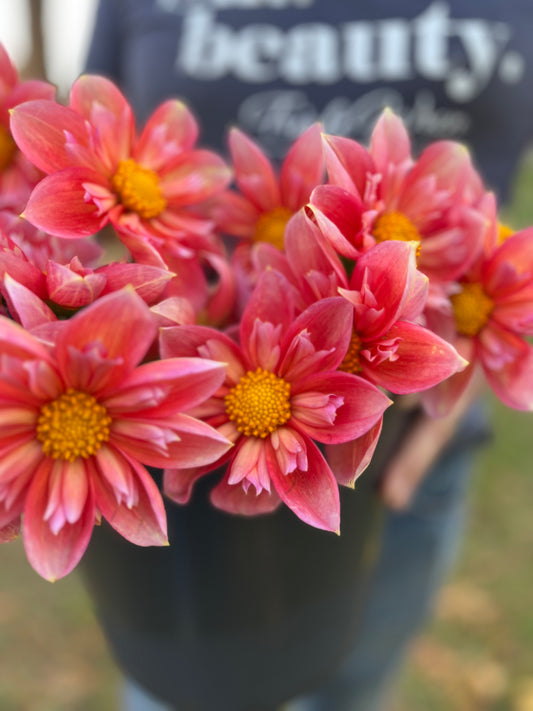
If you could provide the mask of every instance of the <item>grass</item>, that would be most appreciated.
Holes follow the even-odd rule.
[[[491,400],[496,438],[480,457],[473,484],[469,530],[457,569],[441,596],[435,619],[414,647],[400,682],[400,692],[394,702],[394,711],[533,711],[533,608],[530,601],[533,588],[533,528],[530,514],[533,501],[533,476],[531,455],[532,415],[511,411]],[[116,711],[119,674],[107,649],[89,601],[76,573],[52,585],[43,581],[28,567],[20,540],[0,547],[0,710],[5,711]],[[527,160],[519,182],[515,200],[505,218],[517,228],[533,221],[533,158]]]

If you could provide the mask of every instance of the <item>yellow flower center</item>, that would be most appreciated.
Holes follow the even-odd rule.
[[[272,210],[261,215],[257,221],[254,234],[252,238],[254,242],[267,242],[279,249],[283,251],[284,245],[284,233],[286,224],[293,214],[288,208],[282,207],[277,207]]]
[[[123,206],[128,210],[135,212],[143,219],[151,219],[157,217],[166,207],[167,203],[160,190],[158,177],[155,172],[138,164],[132,159],[120,161],[117,169],[111,180],[112,187],[118,195]]]
[[[79,457],[87,459],[95,454],[100,448],[103,442],[109,441],[111,419],[105,407],[99,404],[93,396],[87,393],[68,388],[62,395],[41,407],[36,430],[37,439],[42,443],[43,453],[55,459],[61,459],[72,462]]]
[[[290,404],[290,384],[272,373],[259,367],[254,371],[248,371],[230,391],[225,398],[226,412],[230,420],[235,422],[238,430],[246,436],[264,438],[288,421],[291,415]]]
[[[451,296],[451,300],[455,318],[457,330],[459,334],[472,337],[477,335],[483,328],[487,322],[493,308],[493,301],[488,297],[479,283],[464,283],[461,291]]]
[[[339,370],[349,373],[355,374],[361,371],[360,359],[359,357],[361,345],[361,340],[355,332],[353,332],[347,352],[339,367]]]
[[[9,167],[12,162],[16,152],[17,148],[16,144],[7,128],[0,124],[0,173]]]
[[[498,244],[501,244],[507,239],[514,234],[514,230],[509,226],[505,224],[500,222],[498,225]]]
[[[416,227],[407,216],[402,213],[397,211],[387,213],[383,213],[378,217],[373,226],[372,233],[377,243],[390,240],[403,241],[414,241],[418,242],[417,253],[419,257],[421,237]]]

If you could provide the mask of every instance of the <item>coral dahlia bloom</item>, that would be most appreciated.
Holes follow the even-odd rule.
[[[226,380],[217,393],[193,413],[214,426],[236,445],[230,454],[216,464],[226,464],[226,474],[210,494],[215,506],[234,513],[254,514],[274,510],[282,500],[302,520],[315,527],[332,531],[339,531],[339,501],[337,480],[315,442],[334,443],[358,439],[381,421],[383,412],[390,403],[389,399],[373,385],[357,376],[339,371],[338,367],[347,349],[352,308],[345,299],[335,297],[315,303],[294,319],[284,278],[272,270],[262,276],[240,323],[240,347],[223,333],[203,327],[185,326],[162,330],[160,347],[164,355],[199,355],[227,363]],[[165,492],[177,501],[186,502],[194,479],[214,468],[210,466],[194,470],[167,469],[165,473]]]
[[[457,349],[471,364],[468,369],[444,384],[447,397],[453,402],[467,384],[475,369],[481,366],[489,385],[502,402],[513,409],[533,411],[533,347],[531,343],[533,332],[533,228],[527,228],[509,237],[489,255],[485,257],[459,282],[449,286],[449,298],[442,309],[427,309],[429,324],[445,338],[454,344]]]
[[[108,222],[112,223],[133,253],[139,251],[212,249],[211,222],[192,215],[189,208],[211,197],[226,186],[230,178],[230,171],[220,157],[211,152],[195,148],[198,132],[196,121],[185,105],[176,100],[169,100],[154,111],[140,135],[136,134],[132,109],[116,86],[102,77],[87,75],[79,78],[72,86],[68,108],[51,101],[32,101],[16,107],[11,115],[11,128],[17,144],[36,166],[48,174],[33,191],[25,211],[25,217],[35,225],[55,235],[72,238],[96,233]]]
[[[46,82],[38,80],[21,81],[17,71],[3,46],[0,42],[0,210],[8,207],[18,211],[22,209],[33,187],[40,179],[42,175],[18,149],[10,131],[9,120],[9,112],[18,104],[34,99],[42,99],[53,100],[55,93],[55,88]]]
[[[131,289],[106,296],[69,320],[58,330],[56,346],[51,349],[7,318],[0,318],[0,531],[7,532],[23,514],[23,536],[28,559],[37,572],[51,581],[65,575],[76,565],[87,547],[95,522],[102,516],[123,536],[139,546],[166,544],[166,517],[161,495],[145,466],[197,466],[218,459],[230,445],[214,428],[181,413],[210,396],[220,385],[224,377],[223,365],[198,359],[171,359],[138,365],[154,337],[155,326],[147,306]]]
[[[376,124],[368,151],[351,139],[333,136],[325,136],[325,157],[330,185],[318,187],[311,196],[311,208],[325,238],[343,256],[352,259],[372,245],[386,240],[415,241],[419,244],[418,267],[433,280],[444,282],[458,278],[472,263],[481,250],[489,227],[487,215],[491,202],[464,146],[450,141],[435,142],[425,149],[417,160],[412,159],[409,136],[401,120],[390,111],[385,111]]]
[[[323,182],[325,174],[320,127],[315,123],[297,139],[287,153],[278,175],[270,161],[257,144],[235,127],[229,132],[229,144],[238,192],[227,191],[214,200],[212,214],[221,230],[227,234],[256,242],[267,242],[282,250],[285,225],[291,216],[307,202],[313,188]]]

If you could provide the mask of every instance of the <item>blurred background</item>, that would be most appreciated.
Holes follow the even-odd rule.
[[[472,492],[468,531],[458,566],[438,601],[435,619],[414,646],[401,681],[400,691],[391,711],[533,711],[533,527],[531,509],[533,504],[532,415],[511,411],[491,399],[496,434],[492,443],[480,454]],[[0,547],[0,711],[116,711],[119,673],[110,655],[87,596],[75,572],[54,584],[44,582],[28,566],[20,540]],[[58,86],[60,98],[66,96],[69,86],[82,69],[96,4],[95,0],[0,0],[0,39],[23,76],[45,76]],[[515,229],[533,223],[533,156],[527,154],[506,219]]]

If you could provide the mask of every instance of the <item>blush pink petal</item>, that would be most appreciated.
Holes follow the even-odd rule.
[[[397,339],[398,344],[395,350],[395,358],[382,360],[374,364],[366,358],[361,360],[363,374],[373,382],[397,394],[403,394],[421,391],[433,386],[466,367],[467,363],[456,351],[452,345],[424,327],[409,322],[397,321],[387,333],[387,338]]]
[[[46,232],[64,238],[78,239],[82,236],[91,236],[100,230],[106,220],[100,216],[94,203],[85,201],[86,190],[83,184],[92,180],[99,182],[99,177],[95,174],[90,174],[86,168],[70,167],[55,173],[46,177],[34,188],[26,206],[23,216],[34,225]]]
[[[98,348],[105,348],[105,361],[114,365],[93,385],[100,390],[107,388],[111,390],[139,363],[146,353],[156,334],[156,326],[150,313],[143,301],[132,289],[126,289],[100,298],[88,308],[79,312],[66,323],[57,338],[56,352],[57,362],[61,372],[69,374],[69,384],[73,387],[79,387],[79,382],[87,383],[87,373],[76,372],[75,351],[86,352],[89,344],[98,343]]]
[[[166,513],[160,492],[152,478],[143,466],[135,460],[127,458],[136,492],[136,500],[134,505],[129,506],[123,502],[118,503],[114,492],[98,469],[94,467],[93,475],[95,487],[95,496],[97,508],[113,528],[129,541],[140,546],[160,546],[168,544],[166,524]]]
[[[151,424],[157,431],[159,436],[149,440],[135,438],[136,431],[133,421],[124,420],[119,427],[115,427],[113,441],[132,458],[145,462],[149,466],[164,468],[183,468],[198,467],[218,461],[231,447],[231,443],[215,429],[202,421],[184,414],[177,413],[162,420],[154,420]],[[143,432],[147,431],[145,427],[140,426]]]
[[[2,291],[12,317],[23,326],[26,330],[30,331],[43,324],[55,321],[56,317],[52,311],[41,298],[38,297],[33,291],[6,275]]]
[[[353,488],[358,477],[363,473],[370,463],[378,443],[382,427],[382,419],[380,419],[370,430],[356,439],[342,443],[326,445],[325,452],[326,459],[338,483],[348,487]]]
[[[309,420],[305,421],[300,416],[299,408],[295,408],[292,413],[292,420],[295,428],[303,432],[313,439],[325,443],[335,443],[357,438],[364,434],[381,419],[384,411],[392,404],[390,399],[371,383],[360,377],[350,374],[337,371],[326,375],[317,374],[298,384],[297,391],[301,391],[303,396],[307,392],[319,393],[325,395],[333,393],[341,398],[342,404],[336,409],[333,427],[325,421],[322,426],[317,425],[313,426]]]
[[[66,522],[57,533],[53,533],[48,522],[43,518],[48,504],[48,492],[53,460],[45,458],[35,473],[27,495],[24,511],[23,539],[28,560],[34,569],[47,580],[54,581],[66,575],[76,566],[86,549],[90,539],[95,519],[94,495],[92,485],[90,486],[84,509],[77,521],[71,524]]]
[[[175,206],[180,207],[184,205],[194,205],[210,198],[217,192],[225,188],[230,180],[231,175],[229,169],[220,157],[211,151],[198,149],[183,154],[176,160],[178,164],[171,169],[167,166],[166,170],[160,173],[159,186],[170,207]]]
[[[352,307],[343,297],[331,297],[314,303],[295,319],[287,331],[282,343],[283,358],[279,368],[279,375],[292,382],[322,370],[336,369],[341,362],[347,350],[351,337]]]
[[[365,210],[364,204],[357,194],[336,185],[326,185],[315,188],[311,194],[308,209],[319,229],[319,235],[324,235],[321,239],[326,241],[338,253],[350,259],[356,259],[364,246],[362,231],[364,226],[363,217]]]
[[[324,151],[329,182],[344,189],[349,193],[356,193],[360,198],[364,198],[368,175],[376,172],[375,164],[368,150],[352,139],[330,135],[324,135]]]
[[[169,358],[142,364],[124,380],[116,390],[102,401],[107,408],[117,414],[124,413],[146,414],[154,418],[162,418],[175,412],[189,410],[201,403],[218,389],[225,379],[225,364],[199,358]]]
[[[247,491],[240,485],[232,485],[228,483],[228,474],[210,491],[210,501],[217,508],[226,512],[236,515],[252,516],[271,513],[277,509],[281,504],[281,500],[276,492],[263,490],[258,494],[253,487],[249,487]]]
[[[394,195],[400,190],[402,181],[413,164],[411,153],[411,147],[409,135],[402,120],[391,111],[386,109],[376,123],[371,136],[369,151],[376,165],[376,170],[381,176],[380,190],[386,202],[390,201]]]
[[[229,131],[229,145],[235,172],[235,181],[240,191],[262,212],[267,212],[281,204],[281,197],[276,176],[270,162],[259,147],[239,129],[234,128]]]
[[[55,303],[66,307],[76,309],[93,302],[102,291],[106,283],[105,275],[90,272],[85,275],[79,274],[65,266],[49,260],[47,267],[47,273],[46,277],[49,299]]]
[[[479,336],[479,358],[484,370],[487,382],[501,401],[508,406],[520,410],[533,411],[533,346],[518,336],[493,324]]]
[[[102,292],[104,294],[119,290],[129,284],[133,286],[135,290],[147,304],[151,304],[160,298],[169,282],[175,276],[170,270],[151,265],[132,263],[110,263],[98,269],[98,273],[105,277],[105,286]]]
[[[256,330],[256,320],[267,322],[280,327],[284,331],[288,328],[294,317],[294,308],[291,300],[287,298],[287,294],[290,290],[283,275],[273,270],[267,270],[259,279],[257,288],[253,292],[248,302],[247,307],[241,318],[240,327],[240,341],[243,345],[245,352],[252,335]]]
[[[135,158],[138,162],[155,171],[163,169],[167,161],[171,161],[172,157],[193,149],[198,137],[199,131],[196,119],[184,103],[177,100],[169,100],[160,105],[153,113],[146,123],[135,148]]]
[[[12,109],[10,125],[12,134],[19,147],[38,169],[46,173],[50,173],[66,168],[71,164],[66,151],[67,134],[71,136],[77,143],[87,144],[89,140],[89,130],[82,116],[71,109],[55,102],[37,99],[19,105]]]
[[[273,451],[269,451],[269,469],[272,482],[281,499],[302,521],[320,529],[339,533],[340,521],[340,503],[337,483],[326,461],[314,443],[310,439],[306,443],[308,462],[308,468],[304,471],[296,469],[285,475],[278,467]]]
[[[293,213],[300,209],[308,200],[312,190],[316,186],[324,182],[325,172],[325,165],[323,157],[322,139],[320,125],[314,123],[295,141],[288,151],[282,166],[280,176],[280,188],[283,205]]]

